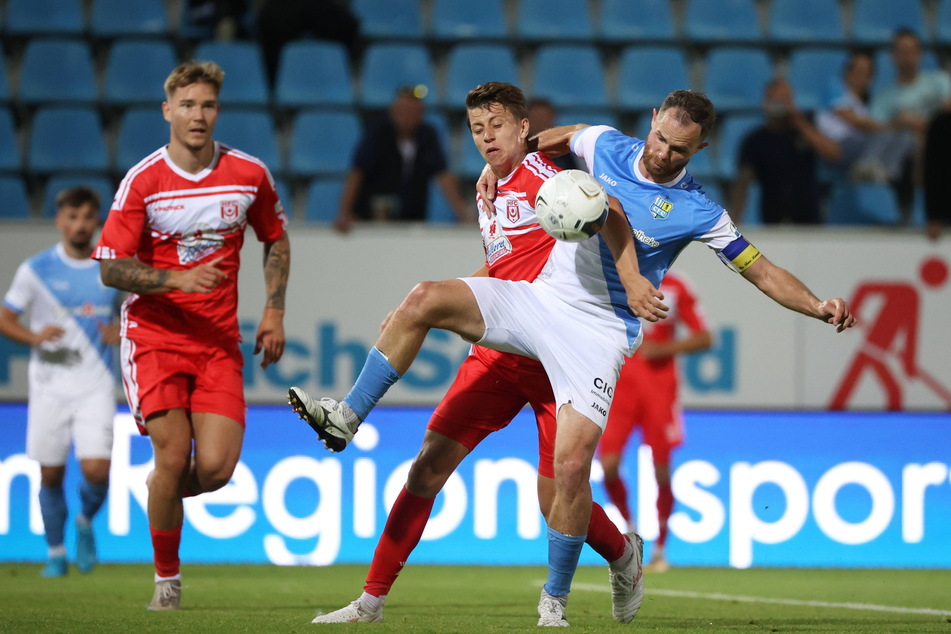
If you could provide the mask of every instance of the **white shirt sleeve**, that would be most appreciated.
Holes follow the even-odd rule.
[[[4,298],[4,306],[16,313],[21,314],[30,307],[34,293],[32,281],[36,278],[25,261],[18,267],[10,288]]]
[[[597,125],[584,128],[574,134],[571,141],[570,148],[575,155],[583,159],[589,172],[593,172],[593,164],[595,148],[597,140],[604,132],[615,129],[609,126],[603,125]]]

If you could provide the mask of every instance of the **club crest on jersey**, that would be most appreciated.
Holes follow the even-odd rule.
[[[520,217],[520,211],[517,199],[513,198],[509,198],[506,202],[506,206],[507,216],[510,222],[516,222]]]
[[[657,196],[651,205],[650,210],[654,218],[662,220],[667,218],[672,210],[674,204],[662,196]]]
[[[239,212],[239,202],[236,200],[229,200],[227,201],[221,201],[220,206],[220,213],[223,220],[228,221],[234,221],[238,218]]]

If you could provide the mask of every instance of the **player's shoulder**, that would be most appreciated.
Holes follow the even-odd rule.
[[[259,174],[268,171],[268,167],[262,160],[255,156],[226,144],[218,143],[219,149],[219,167],[226,170],[250,174]]]

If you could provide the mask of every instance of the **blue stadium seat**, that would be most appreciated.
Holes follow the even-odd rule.
[[[450,224],[458,222],[457,218],[453,209],[435,180],[431,180],[429,185],[428,198],[428,207],[426,217],[426,221],[430,223],[441,224]],[[472,208],[473,218],[476,218],[475,205],[472,203]],[[468,202],[472,200],[471,196],[464,199]]]
[[[505,15],[502,0],[483,0],[477,3],[470,0],[435,0],[432,11],[431,35],[436,39],[453,41],[478,39],[481,43],[488,39],[503,39],[506,34],[505,20],[500,17]]]
[[[718,111],[756,109],[760,107],[765,86],[774,74],[770,58],[765,50],[757,48],[721,47],[710,49],[707,54],[704,86],[706,92]]]
[[[0,103],[6,103],[10,101],[11,97],[11,92],[9,86],[5,64],[0,64]]]
[[[104,221],[109,211],[117,189],[116,185],[109,177],[77,174],[56,174],[49,178],[44,187],[43,199],[41,205],[41,212],[44,217],[53,217],[56,212],[55,200],[58,193],[65,189],[83,185],[89,187],[98,193],[100,197],[100,216]]]
[[[26,160],[26,169],[39,173],[48,173],[64,171],[107,171],[109,162],[103,137],[103,129],[97,113],[94,108],[78,107],[60,107],[52,106],[39,108],[34,115]]]
[[[273,119],[267,111],[247,109],[229,109],[223,111],[217,121],[214,132],[214,139],[263,161],[271,171],[280,173],[283,169],[283,163],[277,142],[277,136]],[[315,136],[312,142],[317,143],[319,138]]]
[[[691,86],[687,56],[681,47],[673,47],[630,46],[623,50],[619,64],[618,87],[618,105],[625,110],[642,110],[658,107],[666,95],[673,90],[687,88]]]
[[[813,111],[821,106],[831,83],[842,75],[844,65],[847,58],[847,52],[840,48],[797,48],[792,51],[788,60],[787,78],[794,92],[796,105],[802,110]]]
[[[690,40],[717,43],[742,42],[757,42],[760,38],[758,19],[755,0],[685,0],[683,34]]]
[[[901,213],[893,189],[887,184],[853,183],[842,180],[834,185],[829,201],[826,224],[835,225],[901,225]]]
[[[718,170],[721,177],[729,181],[736,177],[738,152],[743,138],[749,131],[763,123],[763,118],[761,114],[732,114],[725,118],[720,126],[715,140]]]
[[[67,38],[34,38],[27,43],[22,63],[18,98],[27,105],[36,105],[46,103],[57,103],[93,104],[98,98],[98,90],[90,48],[83,40]]]
[[[696,153],[690,160],[688,166],[689,172],[696,178],[698,182],[703,183],[714,180],[718,177],[718,168],[717,164],[718,160],[716,150],[713,146],[709,146]]]
[[[504,44],[462,44],[452,49],[449,54],[446,66],[446,78],[441,104],[451,108],[464,108],[466,96],[471,89],[487,81],[503,81],[518,85],[518,69],[515,56],[511,48]]]
[[[294,122],[291,136],[288,163],[288,171],[295,176],[309,177],[319,175],[342,175],[349,170],[351,155],[361,135],[361,125],[357,115],[347,112],[333,112],[306,110],[299,113]]]
[[[262,58],[259,48],[253,41],[211,41],[200,44],[195,50],[195,58],[204,61],[215,61],[224,71],[226,75],[221,94],[221,103],[227,106],[266,106],[270,98],[267,86]]]
[[[12,172],[19,171],[22,166],[22,161],[19,143],[17,137],[15,122],[10,110],[4,107],[0,109],[0,172]]]
[[[618,43],[661,41],[673,41],[675,36],[674,20],[670,0],[602,0],[598,26],[599,38],[607,42]]]
[[[926,34],[923,10],[919,0],[896,1],[892,0],[854,0],[852,6],[852,18],[851,39],[853,43],[864,45],[884,45],[889,43],[895,28],[906,27],[913,29],[924,41]]]
[[[3,203],[0,207],[0,219],[29,219],[31,214],[31,209],[25,185],[22,179],[18,176],[0,175],[0,199]]]
[[[308,40],[299,40],[287,43],[282,50],[277,72],[275,87],[275,104],[280,107],[293,108],[316,106],[350,106],[354,100],[353,84],[346,50],[343,45],[335,42]]]
[[[311,223],[330,224],[337,218],[340,198],[343,187],[343,180],[338,178],[329,179],[319,178],[312,181],[308,187],[306,204],[304,210],[304,218],[306,222]]]
[[[124,112],[119,123],[114,164],[114,168],[121,172],[125,172],[151,153],[169,142],[170,136],[169,124],[164,120],[161,109],[156,106],[151,107],[131,107]]]
[[[168,75],[177,65],[177,57],[171,44],[164,40],[146,40],[130,39],[115,41],[109,51],[104,74],[103,87],[103,102],[108,105],[119,107],[148,103],[159,106],[165,98],[163,84]]]
[[[896,70],[891,58],[890,48],[884,48],[877,51],[875,55],[875,74],[871,90],[871,95],[876,95],[889,86],[893,84],[895,80]],[[932,50],[923,50],[921,60],[921,70],[933,70],[940,69],[941,65],[937,56]]]
[[[539,47],[536,55],[532,88],[535,93],[543,91],[557,108],[567,108],[580,107],[587,108],[608,106],[605,81],[602,71],[603,63],[597,48],[592,45],[566,45],[552,44]]]
[[[457,154],[454,161],[453,169],[461,178],[473,180],[479,176],[486,163],[473,142],[471,133],[464,122],[460,129],[460,142]]]
[[[433,66],[425,46],[417,44],[376,44],[368,47],[364,55],[361,77],[361,102],[365,107],[374,108],[384,107],[390,104],[394,97],[398,88],[405,85],[424,85],[434,94],[435,83]]]
[[[772,0],[767,25],[767,36],[776,43],[800,45],[829,44],[841,43],[845,37],[838,3],[830,0]]]
[[[7,36],[61,35],[82,35],[85,25],[82,0],[8,0],[6,14],[2,29]]]
[[[383,39],[412,39],[416,40],[422,37],[421,14],[419,0],[387,0],[383,2],[376,0],[352,0],[351,9],[360,21],[361,35],[371,41]]]
[[[617,116],[609,109],[591,108],[593,109],[575,109],[565,112],[561,111],[556,114],[555,126],[570,125],[580,123],[591,125],[607,125],[620,130],[620,122]]]
[[[762,215],[761,200],[762,193],[760,184],[754,181],[749,184],[746,200],[746,206],[742,215],[742,218],[738,219],[739,223],[744,228],[763,225]],[[717,201],[729,211],[728,200]]]
[[[93,36],[99,38],[108,38],[130,36],[167,36],[169,31],[168,18],[165,3],[152,0],[94,0],[90,17],[90,31]]]
[[[936,15],[934,35],[934,39],[939,45],[946,46],[951,45],[951,0],[940,0],[936,10]]]
[[[518,40],[563,42],[569,40],[591,41],[594,35],[588,0],[520,0],[515,21],[514,35]]]

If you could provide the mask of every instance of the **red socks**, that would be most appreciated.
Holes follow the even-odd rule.
[[[180,574],[179,548],[181,539],[181,527],[169,531],[158,530],[150,527],[156,573],[160,577],[164,578],[173,577]]]
[[[368,572],[364,592],[377,597],[386,596],[410,554],[420,540],[433,508],[435,498],[423,498],[410,493],[403,487],[390,512]]]
[[[665,544],[668,531],[668,520],[672,512],[674,504],[674,497],[672,491],[672,487],[669,485],[659,487],[658,493],[657,504],[659,527],[659,533],[656,542],[657,547]]]
[[[610,480],[604,479],[604,485],[607,493],[610,500],[618,510],[628,525],[632,524],[630,511],[628,503],[628,492],[624,481],[620,478]]]
[[[606,514],[602,507],[596,503],[592,503],[592,510],[591,517],[586,538],[586,542],[609,563],[613,562],[621,558],[625,552],[626,541],[624,537]]]

